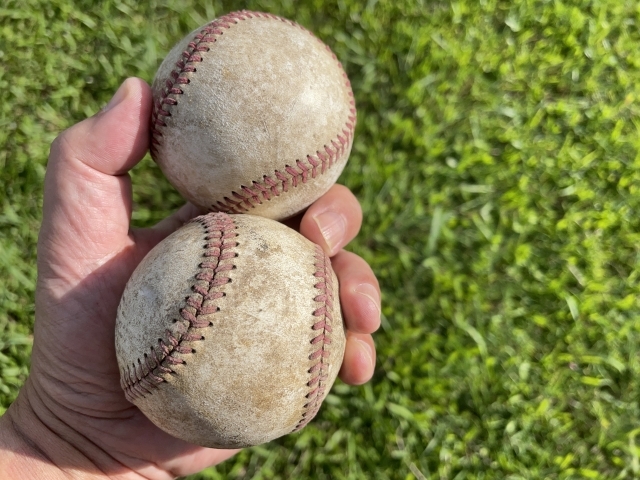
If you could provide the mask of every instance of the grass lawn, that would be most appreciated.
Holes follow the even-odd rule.
[[[49,144],[61,130],[98,111],[127,75],[151,80],[162,57],[180,37],[214,17],[239,8],[269,11],[294,19],[315,32],[336,51],[351,78],[359,112],[353,155],[341,179],[360,198],[365,212],[365,226],[351,248],[370,262],[382,283],[384,323],[376,338],[379,354],[375,378],[363,388],[336,384],[317,419],[301,433],[246,451],[195,479],[243,478],[516,479],[640,478],[640,283],[640,4],[635,0],[304,0],[230,2],[174,0],[139,2],[132,0],[3,0],[0,13],[0,412],[10,404],[27,374],[32,330],[36,240],[41,216],[42,184]],[[135,224],[149,226],[183,203],[148,158],[134,170]]]

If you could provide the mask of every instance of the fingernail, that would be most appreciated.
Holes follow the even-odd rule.
[[[353,338],[358,346],[358,349],[362,355],[367,361],[370,367],[374,367],[373,354],[372,348],[369,344],[364,341],[357,338]]]
[[[329,250],[330,253],[336,253],[337,248],[341,245],[345,235],[346,229],[346,222],[343,216],[332,211],[328,211],[320,214],[315,217],[314,218]]]
[[[114,95],[108,103],[103,109],[103,113],[113,108],[123,101],[127,97],[128,91],[128,86],[125,80],[120,86]]]
[[[377,313],[379,321],[381,312],[381,307],[380,305],[381,301],[380,296],[376,288],[372,285],[368,283],[363,283],[356,286],[355,292],[367,298],[367,301],[373,308]]]

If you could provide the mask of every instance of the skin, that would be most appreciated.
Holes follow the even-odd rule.
[[[38,276],[34,344],[30,374],[17,399],[0,420],[0,477],[26,479],[84,478],[167,479],[194,473],[231,457],[236,451],[207,449],[185,443],[162,432],[126,400],[120,386],[114,346],[114,329],[117,305],[128,278],[149,249],[189,219],[201,213],[190,203],[151,229],[131,229],[131,183],[128,173],[147,153],[151,94],[147,83],[133,78],[126,80],[104,110],[63,132],[52,145],[45,182],[43,221],[38,244]],[[380,290],[374,274],[363,259],[342,249],[359,231],[363,214],[357,201],[347,188],[336,185],[299,217],[288,222],[329,254],[340,283],[340,298],[348,331],[345,357],[339,377],[353,386],[367,382],[372,377],[375,361],[375,349],[371,335],[380,325]]]

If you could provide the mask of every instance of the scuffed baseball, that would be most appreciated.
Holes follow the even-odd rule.
[[[116,325],[116,352],[121,375],[121,384],[127,398],[161,429],[188,442],[208,447],[237,448],[260,444],[302,428],[315,416],[339,371],[345,349],[345,336],[338,298],[338,282],[327,257],[320,248],[293,230],[279,223],[262,217],[212,213],[193,220],[158,244],[142,261],[127,284],[118,309]]]
[[[349,81],[340,63],[330,49],[311,33],[294,22],[266,13],[241,11],[225,15],[190,33],[170,51],[160,66],[152,86],[154,103],[151,126],[151,154],[171,184],[188,200],[204,209],[229,213],[248,213],[279,220],[293,216],[311,204],[333,185],[344,168],[352,146],[356,115],[354,99]]]

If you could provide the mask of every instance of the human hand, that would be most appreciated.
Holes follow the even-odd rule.
[[[117,306],[127,280],[150,248],[199,212],[190,203],[151,229],[131,229],[131,182],[127,173],[145,155],[148,145],[151,94],[147,83],[135,78],[125,81],[105,110],[62,133],[52,146],[45,182],[43,221],[38,244],[35,337],[30,375],[14,404],[0,420],[0,477],[5,478],[58,478],[76,474],[84,477],[153,478],[161,479],[192,474],[229,457],[236,452],[192,446],[159,430],[125,399],[120,383],[114,344],[114,329]],[[376,356],[371,335],[379,326],[380,294],[376,278],[364,260],[341,249],[358,233],[362,215],[357,199],[344,187],[335,186],[296,221],[302,234],[318,244],[330,255],[340,283],[340,297],[347,329],[347,345],[340,377],[349,384],[361,384],[371,379]]]

